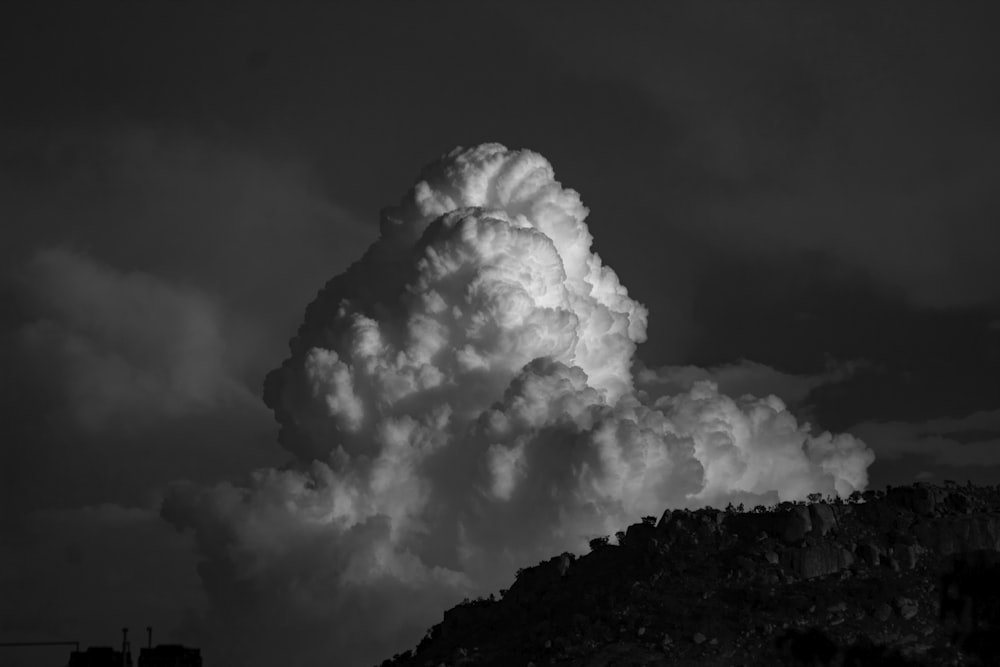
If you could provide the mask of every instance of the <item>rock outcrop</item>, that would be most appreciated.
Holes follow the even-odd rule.
[[[867,493],[849,502],[786,503],[752,512],[667,510],[657,523],[652,518],[626,528],[617,546],[595,540],[593,552],[578,558],[566,553],[523,571],[499,599],[470,601],[448,611],[417,648],[382,664],[399,666],[480,665],[789,665],[880,664],[921,665],[1000,664],[1000,588],[1000,488],[917,485]]]

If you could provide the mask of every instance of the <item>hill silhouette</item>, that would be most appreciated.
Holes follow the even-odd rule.
[[[825,501],[813,496],[808,503],[783,503],[774,507],[668,510],[659,519],[647,517],[617,535],[617,545],[605,538],[591,541],[591,552],[579,558],[566,553],[520,571],[510,588],[488,598],[468,601],[447,611],[416,648],[382,662],[382,666],[541,665],[619,666],[632,665],[998,665],[1000,649],[1000,487],[920,484]]]

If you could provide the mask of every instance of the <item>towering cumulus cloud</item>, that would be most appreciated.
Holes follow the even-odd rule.
[[[175,488],[164,504],[163,515],[178,526],[195,528],[204,561],[200,571],[214,607],[210,627],[226,660],[266,664],[371,663],[412,644],[448,605],[465,596],[487,593],[509,583],[516,568],[563,550],[580,551],[588,540],[668,507],[801,498],[812,492],[847,494],[865,486],[872,452],[851,436],[811,435],[807,425],[799,425],[778,398],[726,397],[710,381],[697,382],[684,394],[654,397],[633,387],[631,368],[636,345],[645,339],[646,313],[593,251],[580,196],[556,181],[551,165],[539,154],[489,144],[453,152],[427,167],[398,206],[383,211],[380,238],[347,272],[330,280],[310,305],[285,362],[266,378],[265,399],[280,424],[280,440],[299,462],[286,470],[260,470],[245,487]]]

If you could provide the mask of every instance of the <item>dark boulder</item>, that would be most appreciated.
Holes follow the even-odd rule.
[[[629,526],[622,541],[621,546],[641,551],[655,550],[658,544],[658,538],[660,531],[655,526],[645,523],[639,523]]]
[[[787,549],[781,555],[781,565],[788,571],[804,579],[809,579],[836,573],[841,569],[843,560],[841,556],[841,550],[833,545],[821,544],[813,546]]]
[[[805,538],[812,530],[812,524],[809,507],[798,505],[793,507],[782,515],[779,515],[780,519],[779,528],[780,532],[778,536],[786,543],[794,543],[799,542]]]
[[[816,503],[809,506],[809,514],[812,527],[812,533],[817,536],[822,537],[832,532],[835,532],[837,527],[837,520],[832,507],[826,503]]]

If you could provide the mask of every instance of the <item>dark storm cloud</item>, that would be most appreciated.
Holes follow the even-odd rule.
[[[991,248],[1000,243],[1000,204],[994,191],[1000,135],[995,119],[1000,107],[996,86],[1000,60],[985,5],[944,6],[934,3],[804,5],[747,3],[688,3],[660,7],[657,21],[644,12],[623,12],[592,21],[577,17],[580,28],[551,35],[568,65],[626,77],[653,94],[676,130],[677,143],[655,147],[669,154],[670,172],[663,177],[684,184],[672,206],[672,223],[731,252],[771,259],[796,252],[823,250],[852,269],[864,270],[884,285],[898,289],[915,304],[935,307],[998,304],[1000,285]],[[590,40],[594,48],[571,50],[577,41]],[[550,37],[533,22],[539,40]]]
[[[790,372],[809,374],[827,358],[865,360],[871,365],[865,372],[838,383],[818,387],[814,396],[819,421],[829,428],[841,429],[869,419],[922,420],[931,416],[987,409],[1000,402],[1000,386],[993,380],[1000,369],[1000,336],[990,329],[990,311],[969,309],[927,310],[912,305],[896,290],[888,290],[863,272],[850,270],[827,255],[818,253],[767,262],[761,258],[749,258],[716,268],[714,275],[700,285],[694,316],[705,330],[691,356],[691,362],[705,364],[715,358],[730,359],[741,356]]]
[[[1000,409],[973,413],[958,417],[947,417],[918,421],[871,421],[858,424],[849,430],[862,439],[876,451],[878,463],[872,468],[887,482],[898,484],[909,483],[917,474],[922,479],[972,479],[978,483],[994,484],[1000,465]]]
[[[641,233],[662,248],[657,262],[641,253],[626,280],[646,302],[654,284],[666,286],[659,305],[678,325],[660,329],[658,338],[674,337],[677,352],[695,333],[684,316],[692,295],[678,283],[706,278],[704,268],[753,253],[767,261],[818,249],[924,307],[996,304],[1000,290],[990,250],[997,242],[996,166],[999,59],[983,5],[892,4],[876,7],[848,3],[819,7],[775,3],[691,2],[609,12],[592,5],[550,3],[532,9],[533,20],[520,20],[516,7],[484,6],[475,19],[517,46],[504,49],[466,24],[466,13],[452,3],[397,8],[391,18],[353,6],[310,4],[288,11],[260,3],[217,3],[201,6],[171,3],[75,8],[70,15],[42,7],[25,11],[7,43],[34,65],[13,78],[7,115],[25,123],[38,116],[109,123],[136,119],[183,124],[205,133],[307,155],[320,167],[335,198],[362,215],[382,203],[381,184],[404,186],[410,175],[401,155],[422,156],[490,138],[535,148],[563,165],[567,181],[585,192],[606,191],[595,202],[595,225]],[[626,244],[606,237],[601,245],[611,261],[632,252]],[[625,168],[595,172],[594,166],[612,162]]]
[[[854,427],[853,431],[875,446],[880,456],[886,459],[896,459],[908,455],[925,457],[931,463],[956,467],[987,465],[1000,465],[1000,410],[973,413],[959,418],[940,418],[917,422],[867,422]]]

